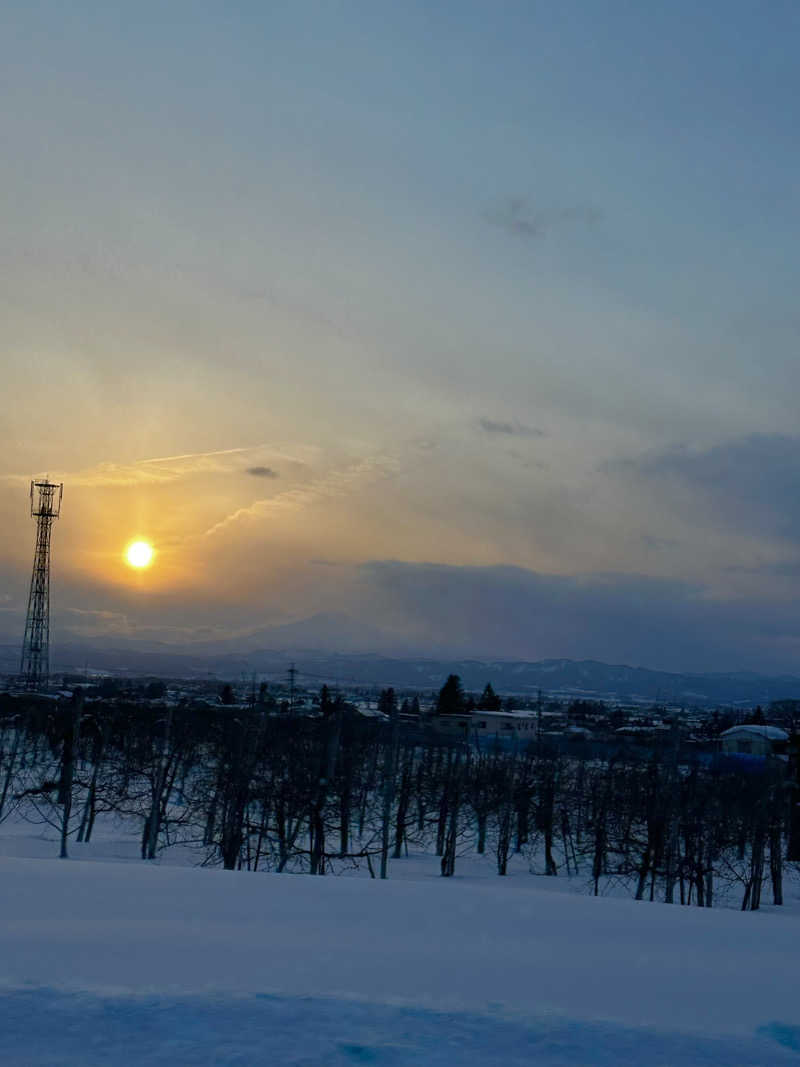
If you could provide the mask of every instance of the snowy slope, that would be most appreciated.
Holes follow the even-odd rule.
[[[441,880],[423,883],[240,873],[127,864],[3,858],[0,867],[0,1024],[9,1064],[182,1063],[356,1063],[719,1064],[800,1064],[800,1007],[794,980],[800,922],[797,913],[712,911],[509,889],[500,879],[483,885]]]

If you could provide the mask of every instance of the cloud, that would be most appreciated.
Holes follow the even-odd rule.
[[[166,484],[199,474],[227,474],[240,470],[241,457],[247,454],[260,453],[268,459],[276,458],[295,464],[305,464],[307,460],[281,447],[273,447],[261,444],[208,451],[194,452],[136,460],[130,463],[103,462],[77,471],[50,471],[51,479],[64,482],[69,488],[118,488]],[[259,463],[244,469],[250,476],[266,479],[278,478],[280,474],[271,466]],[[13,485],[28,487],[31,478],[27,475],[10,474],[0,477],[0,481]]]
[[[770,562],[760,561],[749,565],[741,564],[732,564],[725,567],[725,571],[729,573],[762,576],[768,576],[795,580],[800,578],[800,561],[795,560],[771,561]]]
[[[591,659],[678,671],[739,670],[791,670],[800,652],[800,621],[790,600],[780,602],[751,598],[734,601],[713,598],[702,585],[634,574],[596,573],[584,575],[548,575],[513,566],[459,566],[374,560],[361,566],[360,577],[373,620],[439,646],[445,637],[450,647],[470,656],[534,660],[553,658]]]
[[[164,457],[152,458],[139,461],[137,462],[142,465],[151,464],[161,464],[179,461],[196,460],[227,455],[236,454],[248,451],[253,449],[245,447],[237,447],[228,449],[203,452],[186,453]]]
[[[681,543],[678,539],[671,537],[667,537],[643,533],[640,538],[641,542],[645,548],[656,551],[660,551],[678,547]]]
[[[617,461],[607,466],[606,470],[635,474],[658,485],[661,490],[679,489],[691,493],[691,509],[704,511],[717,525],[800,542],[800,437],[775,434],[754,434],[718,444],[706,449],[697,449],[681,446],[646,455],[638,459]]]
[[[65,607],[63,611],[68,632],[77,635],[88,636],[97,633],[102,633],[118,635],[129,635],[134,631],[126,613],[100,609],[85,609],[73,607]]]
[[[590,226],[594,225],[602,219],[603,215],[599,209],[590,205],[577,205],[556,209],[533,210],[525,197],[510,197],[485,212],[484,216],[489,223],[516,237],[530,240],[544,237],[555,228],[575,224]]]
[[[482,430],[490,434],[524,437],[544,437],[545,433],[540,429],[523,424],[516,420],[510,421],[503,421],[481,416],[479,423]]]
[[[232,469],[231,457],[258,450],[264,446],[247,446],[213,451],[186,453],[176,455],[138,460],[128,464],[105,462],[78,471],[50,473],[52,478],[63,482],[70,487],[97,488],[108,488],[164,484],[199,473],[223,473]],[[7,475],[4,480],[13,484],[28,485],[30,480],[28,476],[18,475]]]
[[[297,486],[271,497],[257,500],[246,507],[239,508],[206,530],[204,536],[214,536],[231,525],[244,520],[261,519],[273,515],[285,514],[300,511],[323,499],[338,497],[352,491],[361,483],[387,474],[396,467],[395,461],[387,457],[378,456],[365,458],[341,470],[335,470],[306,485]]]

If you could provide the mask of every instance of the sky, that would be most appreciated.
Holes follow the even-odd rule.
[[[379,632],[383,646],[513,658],[596,658],[676,670],[800,670],[800,438],[797,427],[800,146],[796,135],[800,9],[789,3],[675,3],[661,8],[629,2],[501,3],[47,3],[7,1],[0,11],[0,198],[0,310],[4,402],[0,420],[0,639],[21,639],[34,536],[26,495],[32,476],[64,481],[64,506],[53,539],[53,640],[221,641],[333,611]],[[124,564],[125,545],[138,537],[154,544],[154,565],[138,573]]]

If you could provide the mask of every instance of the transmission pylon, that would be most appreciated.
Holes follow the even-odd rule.
[[[47,684],[49,676],[49,593],[51,533],[54,520],[59,517],[64,484],[55,484],[46,479],[42,481],[32,481],[30,489],[30,506],[31,516],[37,519],[36,545],[30,587],[20,671],[23,683],[27,689],[36,690]]]

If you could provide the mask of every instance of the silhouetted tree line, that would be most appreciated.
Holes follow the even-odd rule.
[[[767,759],[758,770],[746,774],[723,761],[689,762],[680,754],[676,738],[643,758],[623,746],[601,758],[564,753],[537,741],[482,744],[448,739],[402,722],[411,709],[388,688],[379,697],[384,719],[363,718],[345,700],[322,687],[316,716],[276,714],[274,701],[260,700],[250,706],[84,699],[79,688],[69,700],[0,695],[0,821],[14,815],[58,828],[62,853],[92,839],[98,815],[114,815],[139,828],[142,859],[152,859],[175,845],[192,849],[203,863],[253,871],[304,871],[319,875],[364,863],[376,878],[412,851],[435,851],[444,877],[454,875],[460,858],[471,852],[491,856],[499,876],[506,876],[513,855],[523,856],[532,873],[582,878],[595,895],[618,883],[638,898],[709,907],[737,885],[742,909],[758,909],[765,891],[776,905],[782,903],[784,862],[800,862],[800,819],[797,746],[789,762]],[[445,714],[467,707],[463,691],[454,675],[440,692],[438,709]],[[488,685],[477,706],[494,711],[500,700]]]

